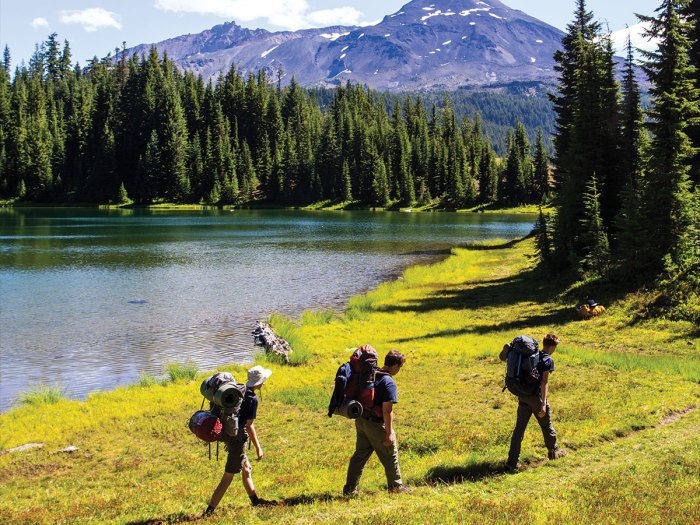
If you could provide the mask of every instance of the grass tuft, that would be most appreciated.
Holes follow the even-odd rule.
[[[20,406],[31,406],[50,405],[55,404],[62,400],[66,399],[62,388],[58,386],[52,386],[40,385],[39,387],[19,395],[18,402]]]
[[[312,353],[302,337],[298,333],[298,328],[292,320],[282,314],[274,313],[269,317],[268,322],[273,328],[276,335],[284,339],[290,344],[292,351],[289,356],[289,364],[293,366],[299,366],[307,363],[310,358]],[[268,361],[282,363],[280,359],[267,353],[265,357]]]
[[[198,373],[198,366],[192,360],[188,360],[182,363],[170,363],[166,365],[166,375],[171,382],[188,382],[194,380]]]
[[[301,317],[302,325],[312,325],[316,326],[328,324],[338,317],[335,311],[329,310],[324,310],[322,311],[307,311],[303,312]]]

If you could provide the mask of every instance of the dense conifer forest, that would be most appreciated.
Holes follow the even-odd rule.
[[[555,169],[555,213],[550,222],[541,214],[538,229],[538,243],[542,265],[548,272],[574,271],[584,279],[626,287],[649,286],[657,291],[656,306],[663,312],[672,311],[684,318],[700,321],[700,129],[700,45],[698,39],[700,12],[700,0],[663,0],[653,17],[639,17],[650,25],[647,36],[659,39],[657,51],[644,53],[642,67],[651,83],[650,106],[646,112],[642,110],[631,44],[627,45],[627,59],[622,87],[614,79],[612,42],[583,0],[577,0],[574,20],[568,25],[562,50],[555,54],[560,80],[557,92],[552,97],[557,119],[553,162]]]
[[[11,56],[6,47],[0,72],[0,197],[43,202],[148,204],[160,201],[230,205],[260,201],[283,205],[303,205],[319,201],[358,202],[375,206],[438,203],[443,206],[462,207],[499,201],[511,204],[539,202],[548,190],[546,167],[547,163],[544,134],[533,149],[523,124],[518,121],[505,137],[507,160],[497,158],[480,115],[459,118],[448,95],[426,107],[421,96],[387,97],[351,83],[329,92],[303,90],[294,80],[284,88],[263,73],[243,75],[235,67],[210,84],[188,72],[180,72],[169,58],[152,50],[148,56],[119,54],[117,58],[94,59],[84,68],[72,64],[69,42],[60,45],[54,33],[35,52],[28,66],[11,70]]]

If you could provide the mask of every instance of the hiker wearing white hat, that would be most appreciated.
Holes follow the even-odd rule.
[[[255,391],[260,389],[273,372],[269,369],[265,369],[261,365],[257,365],[248,370],[247,376],[246,389],[239,413],[239,427],[241,431],[240,438],[227,443],[228,456],[223,477],[212,495],[209,505],[205,511],[205,515],[212,514],[227,490],[235,474],[241,472],[243,484],[253,506],[276,505],[275,501],[268,501],[258,497],[252,480],[252,467],[247,457],[246,450],[246,444],[249,438],[255,448],[258,461],[263,459],[263,451],[259,441],[254,422],[257,416],[258,398]]]
[[[248,380],[246,383],[246,387],[251,388],[259,387],[271,376],[272,372],[270,369],[266,369],[259,365],[257,365],[248,370]]]

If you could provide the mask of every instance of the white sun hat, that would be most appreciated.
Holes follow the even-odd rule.
[[[248,380],[245,385],[250,388],[261,385],[271,376],[272,370],[263,368],[262,366],[257,365],[249,369],[247,373]]]

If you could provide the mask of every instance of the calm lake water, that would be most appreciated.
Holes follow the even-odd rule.
[[[43,384],[61,386],[68,396],[80,398],[91,392],[137,381],[142,372],[161,376],[166,363],[192,359],[204,370],[228,363],[251,362],[254,349],[250,333],[256,320],[266,318],[273,310],[296,316],[306,309],[341,308],[351,295],[369,290],[382,281],[396,276],[408,265],[433,261],[450,246],[475,240],[519,238],[531,230],[535,216],[443,213],[256,211],[176,211],[49,209],[0,209],[0,411],[11,407],[19,393]]]

